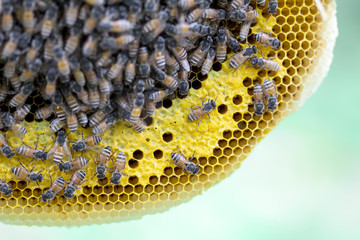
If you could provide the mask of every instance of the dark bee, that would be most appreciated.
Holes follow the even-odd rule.
[[[75,141],[72,145],[72,147],[71,147],[74,152],[84,151],[85,150],[90,149],[94,147],[100,143],[102,139],[102,137],[93,135],[95,136],[90,136],[82,140]]]
[[[227,29],[225,29],[226,34],[227,38],[227,44],[231,50],[235,53],[239,52],[241,48],[238,42],[234,37],[232,33]]]
[[[6,157],[10,159],[14,156],[14,152],[13,150],[8,144],[5,138],[1,132],[0,134],[0,152]]]
[[[204,115],[207,114],[209,118],[209,122],[210,121],[210,117],[209,112],[210,112],[216,108],[216,103],[214,100],[210,100],[210,99],[205,103],[206,98],[205,96],[203,100],[201,106],[196,106],[191,108],[192,110],[188,116],[188,120],[190,121],[194,121],[200,118],[200,119],[197,125],[197,129]]]
[[[32,41],[31,40],[31,45],[30,49],[27,50],[25,60],[26,64],[29,65],[34,61],[39,54],[41,49],[43,45],[43,43],[42,39],[40,35],[35,35]]]
[[[268,11],[269,13],[275,15],[277,12],[278,4],[278,0],[269,0],[268,7],[269,10]]]
[[[18,123],[15,123],[13,116],[11,116],[9,112],[5,112],[1,115],[3,122],[4,126],[10,128],[11,131],[17,136],[22,137],[28,132],[27,129]]]
[[[276,37],[272,37],[272,36],[266,33],[260,32],[262,33],[257,33],[255,36],[255,40],[260,43],[266,46],[268,46],[268,45],[275,50],[280,49],[281,45],[281,43]]]
[[[265,108],[264,101],[265,98],[264,95],[263,89],[261,85],[257,83],[256,83],[254,87],[254,91],[253,96],[254,102],[249,104],[250,105],[254,105],[255,115],[260,116],[262,115]]]
[[[230,4],[229,9],[230,11],[235,10],[242,9],[246,9],[249,5],[251,1],[252,0],[232,0]]]
[[[110,179],[111,183],[112,183],[115,185],[121,184],[120,183],[120,182],[122,175],[128,176],[122,172],[124,171],[124,170],[126,166],[126,161],[125,154],[122,152],[121,152],[117,155],[116,160],[116,161],[114,164],[114,170]]]
[[[42,66],[42,62],[41,60],[37,58],[33,63],[30,63],[28,69],[24,70],[20,76],[20,78],[19,76],[20,81],[25,82],[29,82],[34,80],[34,79],[37,75],[40,70],[41,66]]]
[[[13,190],[12,190],[10,186],[6,181],[6,175],[5,173],[5,177],[3,182],[0,178],[0,191],[3,195],[8,196],[10,196],[11,195]]]
[[[54,164],[58,165],[61,163],[64,156],[65,155],[70,161],[72,160],[72,156],[67,144],[67,135],[64,129],[62,129],[57,132],[57,136],[54,144],[48,153],[49,157],[53,157],[53,160]]]
[[[20,162],[21,167],[15,167],[11,168],[12,173],[21,180],[29,182],[36,182],[38,185],[38,183],[43,181],[43,176],[41,173],[42,170],[36,173],[37,172],[33,172],[34,166],[30,171]]]
[[[259,6],[264,7],[266,2],[266,0],[255,0]]]
[[[42,201],[50,203],[50,201],[54,199],[56,195],[57,195],[63,190],[65,185],[65,181],[63,177],[58,177],[51,185],[49,189],[48,189],[41,195],[41,199]]]
[[[181,168],[190,174],[196,175],[197,174],[198,174],[200,169],[199,168],[194,162],[192,162],[195,152],[189,159],[185,157],[185,155],[181,153],[181,150],[180,153],[171,153],[171,157],[174,164],[179,167]]]
[[[86,172],[84,171],[76,171],[75,174],[74,172],[70,178],[70,181],[68,185],[65,188],[64,193],[64,197],[69,198],[75,197],[74,196],[75,190],[79,188],[77,187],[84,183],[84,179],[86,175]]]
[[[277,95],[275,84],[268,79],[265,79],[263,84],[263,88],[265,95],[267,99],[267,105],[268,109],[272,111],[276,110],[277,106],[277,101],[278,93]]]
[[[71,161],[61,162],[59,165],[59,170],[62,171],[66,172],[71,171],[78,170],[83,168],[88,164],[89,160],[85,158],[81,157],[78,157]]]

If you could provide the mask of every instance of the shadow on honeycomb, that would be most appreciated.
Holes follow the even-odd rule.
[[[323,0],[326,10],[334,16],[325,25],[313,0],[288,0],[279,2],[279,8],[276,20],[272,16],[266,23],[266,13],[252,29],[252,34],[265,30],[272,32],[282,42],[282,47],[276,54],[268,47],[262,49],[265,56],[277,55],[275,60],[282,64],[282,69],[277,72],[267,71],[243,66],[237,71],[227,69],[228,61],[223,64],[216,62],[208,75],[202,75],[199,69],[193,69],[191,76],[196,78],[191,84],[190,97],[182,99],[171,96],[158,105],[156,117],[145,119],[149,126],[141,135],[126,127],[125,122],[119,122],[104,135],[100,146],[111,146],[112,151],[119,149],[126,154],[128,164],[124,172],[129,176],[123,176],[119,187],[110,184],[109,177],[100,181],[90,179],[95,174],[95,164],[91,161],[87,170],[87,181],[76,193],[74,198],[57,197],[49,204],[39,201],[43,190],[50,185],[48,173],[45,173],[45,181],[40,184],[40,188],[35,184],[22,181],[10,181],[13,190],[13,196],[0,198],[1,221],[14,224],[45,225],[76,225],[129,220],[151,213],[160,212],[188,200],[226,177],[238,168],[257,143],[278,124],[280,120],[296,109],[308,94],[310,88],[316,85],[318,71],[327,72],[321,65],[324,58],[330,58],[334,42],[334,35],[328,39],[330,28],[336,25],[334,0]],[[253,88],[256,83],[262,83],[264,78],[273,79],[279,94],[277,111],[272,112],[266,111],[261,117],[255,116],[253,107],[248,105],[252,100]],[[38,122],[34,120],[34,114],[29,114],[24,125],[31,132],[22,140],[34,147],[39,134],[39,148],[49,149],[53,145],[47,121]],[[197,122],[187,122],[188,107],[200,105],[204,96],[217,100],[217,109],[211,113],[211,122],[205,117],[196,131]],[[195,178],[185,173],[170,162],[170,153],[178,151],[178,146],[188,157],[195,151],[194,162],[199,164],[201,171]],[[31,113],[46,104],[36,92],[27,101],[32,104]],[[53,179],[60,175],[55,166],[42,162],[37,164],[35,170],[45,168],[50,170]],[[69,136],[69,141],[90,135],[89,129],[81,129]],[[5,160],[1,164],[1,169],[9,169],[18,162],[16,157],[10,162]],[[8,133],[9,143],[13,148],[19,146],[22,142]],[[71,174],[62,174],[67,182]],[[95,153],[87,153],[90,159],[96,156]],[[235,24],[231,29],[236,30]],[[6,177],[10,179],[10,172]]]

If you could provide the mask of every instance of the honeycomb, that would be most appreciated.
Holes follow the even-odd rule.
[[[2,178],[6,175],[13,189],[13,196],[0,196],[0,220],[6,223],[34,225],[76,225],[122,221],[138,218],[146,214],[160,212],[186,201],[230,175],[233,171],[240,167],[241,163],[258,143],[284,118],[302,105],[306,98],[314,92],[329,68],[336,35],[335,1],[331,0],[322,0],[329,17],[325,22],[313,0],[279,0],[279,8],[276,17],[270,16],[262,9],[257,9],[262,13],[257,24],[251,28],[251,35],[263,31],[270,31],[282,42],[282,48],[275,53],[269,46],[262,49],[265,56],[278,55],[274,60],[282,64],[281,70],[277,72],[255,69],[245,64],[235,71],[228,68],[229,61],[222,64],[215,63],[211,72],[203,77],[199,69],[192,69],[192,77],[196,78],[192,83],[189,97],[184,99],[172,98],[165,99],[157,110],[156,117],[147,119],[148,128],[142,134],[137,134],[123,122],[119,122],[105,133],[101,146],[111,146],[113,152],[118,149],[125,153],[128,161],[125,172],[129,177],[123,176],[120,185],[115,186],[110,183],[109,178],[99,181],[92,178],[95,173],[95,163],[91,161],[87,170],[86,182],[76,192],[74,198],[57,197],[48,204],[40,201],[40,197],[46,187],[50,187],[49,172],[54,180],[61,173],[49,162],[40,162],[36,164],[35,171],[43,169],[44,181],[40,185],[14,180],[10,172],[4,172]],[[261,116],[255,116],[251,104],[254,85],[261,82],[266,78],[274,79],[278,93],[278,109],[273,112],[267,111]],[[38,149],[49,149],[53,143],[47,121],[34,121],[34,115],[29,115],[23,124],[30,132],[22,140],[34,148],[38,139]],[[205,116],[197,129],[197,122],[187,122],[187,116],[192,106],[200,105],[205,96],[216,100],[218,108],[210,113],[211,121]],[[171,162],[170,153],[177,152],[179,147],[188,158],[195,151],[194,162],[200,166],[200,173],[194,177],[185,173]],[[90,135],[90,129],[81,129],[68,137],[71,142]],[[15,157],[10,161],[1,161],[1,169],[9,169],[17,164],[18,159],[26,164],[30,159],[19,159]],[[32,112],[46,103],[36,94],[27,100],[32,104]],[[8,132],[9,145],[14,148],[22,144],[20,140]],[[91,159],[96,157],[96,152],[89,152],[84,155]],[[72,174],[63,174],[67,182]],[[232,31],[236,32],[237,26],[233,25]]]

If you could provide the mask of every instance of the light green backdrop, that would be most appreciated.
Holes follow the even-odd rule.
[[[339,35],[335,50],[335,58],[329,74],[318,91],[299,112],[295,113],[285,120],[258,145],[255,150],[238,171],[224,181],[187,203],[176,207],[164,213],[148,216],[136,221],[98,226],[88,226],[70,229],[56,228],[11,226],[0,224],[1,239],[11,240],[20,238],[28,240],[39,239],[49,239],[54,240],[75,238],[82,239],[134,239],[154,237],[158,240],[197,239],[274,239],[278,240],[317,239],[360,239],[360,97],[360,26],[360,1],[350,0],[340,0],[338,4]]]

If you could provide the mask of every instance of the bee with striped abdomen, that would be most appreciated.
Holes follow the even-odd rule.
[[[97,161],[94,160],[96,165],[96,175],[98,179],[104,179],[108,168],[106,165],[109,160],[112,156],[110,147],[108,146],[103,149],[102,150],[99,155]]]
[[[79,170],[83,168],[88,164],[89,160],[85,158],[81,157],[78,157],[71,161],[69,161],[61,162],[59,165],[59,170],[62,171],[66,172],[70,171]]]
[[[51,3],[49,7],[47,9],[45,13],[44,20],[43,18],[41,29],[41,34],[43,38],[45,38],[49,37],[54,28],[56,24],[57,15],[59,7],[54,3]]]
[[[21,180],[29,182],[36,182],[37,184],[43,181],[43,176],[41,173],[41,172],[43,169],[36,173],[37,172],[33,172],[35,165],[30,171],[20,162],[21,167],[15,167],[11,168],[12,173]]]
[[[260,43],[266,46],[270,46],[272,48],[276,50],[280,49],[281,45],[281,43],[276,37],[272,37],[270,34],[261,32],[255,35],[255,40]]]
[[[117,155],[116,160],[116,162],[112,164],[114,164],[114,170],[110,179],[111,183],[115,185],[119,185],[122,175],[128,176],[122,172],[124,171],[124,170],[126,166],[126,158],[124,153],[122,152],[121,152]]]
[[[65,121],[58,118],[54,119],[54,120],[50,122],[50,132],[55,133],[59,131],[60,129],[64,127],[66,122]]]
[[[35,6],[35,0],[24,0],[23,2],[22,19],[22,23],[25,29],[25,31],[30,32],[32,32],[36,23],[35,12],[34,14]]]
[[[268,7],[269,10],[268,11],[270,14],[275,15],[277,12],[278,4],[278,0],[269,0]]]
[[[103,108],[98,110],[93,114],[89,117],[89,126],[91,127],[97,125],[107,117],[113,110],[112,106],[108,104]]]
[[[189,62],[191,66],[197,66],[200,61],[205,57],[208,51],[212,45],[213,41],[211,37],[209,35],[206,39],[201,42],[199,47],[189,56]]]
[[[3,134],[1,132],[0,134],[0,152],[6,157],[10,159],[14,156],[14,152],[13,150],[8,144]]]
[[[231,56],[229,64],[229,68],[231,69],[238,68],[242,65],[253,55],[257,52],[257,48],[254,46],[251,47],[249,46],[242,51],[234,54],[234,55]]]
[[[48,153],[43,150],[38,150],[37,148],[38,142],[37,140],[35,147],[35,149],[32,148],[28,145],[23,142],[23,145],[25,146],[22,146],[15,148],[15,151],[22,156],[26,158],[31,158],[33,159],[29,162],[32,162],[34,158],[35,159],[39,160],[44,161],[48,159]]]
[[[267,101],[267,105],[268,109],[272,111],[276,110],[277,106],[277,99],[278,95],[276,91],[276,88],[274,83],[268,79],[265,79],[263,84],[263,88]]]
[[[48,157],[53,157],[53,160],[54,164],[58,165],[61,163],[64,156],[64,154],[69,161],[73,160],[72,159],[72,156],[67,144],[67,135],[64,129],[60,129],[57,133],[57,136],[54,144],[49,151],[48,155],[50,156]]]
[[[213,48],[210,48],[205,59],[203,65],[202,63],[201,73],[202,75],[206,75],[211,69],[213,65],[216,52],[217,51]]]
[[[217,39],[216,52],[216,59],[221,63],[225,61],[227,52],[227,47],[226,45],[227,41],[227,37],[226,32],[224,28],[219,28],[218,33],[216,39]]]
[[[65,185],[65,181],[63,177],[61,176],[60,175],[53,183],[51,179],[51,182],[52,182],[50,187],[41,195],[41,199],[42,201],[50,203],[50,201],[54,199],[56,195],[57,195],[64,189]],[[49,177],[51,178],[51,176]]]
[[[103,121],[93,127],[92,132],[94,134],[102,134],[114,124],[118,117],[117,116],[114,112],[113,114],[108,115]]]
[[[84,171],[76,171],[75,174],[74,172],[70,178],[70,181],[68,185],[65,187],[64,196],[64,197],[69,198],[75,197],[74,196],[74,194],[76,190],[77,189],[79,188],[77,187],[84,183],[84,179],[86,175],[86,172]]]
[[[197,106],[190,108],[192,109],[189,115],[188,116],[188,120],[190,121],[194,121],[200,118],[200,119],[197,125],[197,130],[204,115],[207,114],[209,118],[209,122],[210,121],[210,117],[209,112],[210,112],[216,108],[216,104],[215,100],[210,100],[209,98],[207,102],[205,102],[206,98],[206,96],[205,96],[202,102],[202,104],[201,106]]]
[[[8,40],[5,44],[2,51],[2,58],[6,59],[7,58],[14,54],[15,50],[16,51],[19,40],[21,36],[21,29],[19,26],[15,26],[12,30],[9,35],[9,39]]]
[[[257,66],[266,70],[275,71],[279,71],[281,67],[279,63],[275,61],[254,56],[250,60],[250,62],[254,67]]]
[[[78,17],[79,10],[80,6],[80,1],[76,0],[70,0],[68,4],[68,5],[65,6],[65,21],[66,25],[70,26],[74,25]]]
[[[260,116],[262,115],[265,108],[265,106],[264,102],[265,98],[262,86],[260,84],[256,83],[254,87],[254,91],[253,96],[254,102],[253,102],[248,105],[254,105],[254,107],[255,115]]]
[[[94,135],[92,136],[90,136],[84,139],[73,142],[72,147],[71,147],[74,152],[85,151],[85,150],[93,148],[101,142],[102,138],[102,137]]]
[[[83,28],[83,33],[87,35],[93,32],[94,29],[96,28],[97,24],[99,21],[103,16],[104,10],[105,10],[103,6],[96,6],[91,9],[90,16],[86,18]]]
[[[69,62],[64,52],[60,46],[55,46],[53,49],[54,59],[55,59],[57,63],[57,67],[60,74],[64,76],[69,76],[70,72],[70,67]]]
[[[35,119],[36,119],[40,120],[38,119],[44,120],[50,117],[54,111],[54,105],[52,104],[48,104],[50,105],[47,105],[35,111]]]
[[[82,30],[82,26],[80,22],[76,22],[70,29],[70,34],[66,40],[64,49],[67,56],[71,55],[77,48],[78,47],[81,36]]]
[[[0,179],[0,191],[3,195],[8,196],[10,196],[11,195],[13,191],[10,186],[8,182],[7,184],[6,177],[6,173],[5,176],[4,181]]]
[[[180,149],[179,148],[180,153],[171,153],[171,157],[174,164],[190,174],[191,174],[195,175],[199,173],[200,169],[197,165],[193,162],[192,161],[194,157],[195,151],[193,154],[189,159],[185,157],[185,155],[181,153]]]
[[[27,115],[30,111],[31,109],[31,105],[27,104],[25,105],[24,105],[16,110],[13,115],[15,122],[20,122],[24,120]]]
[[[1,116],[3,121],[4,126],[9,128],[16,136],[21,137],[22,137],[28,132],[27,129],[18,123],[16,123],[13,117],[14,116],[11,116],[9,112],[3,112]]]
[[[6,33],[10,31],[13,27],[14,23],[13,12],[13,6],[11,2],[12,1],[4,1],[3,5],[1,21],[1,26],[2,30],[6,32]]]

